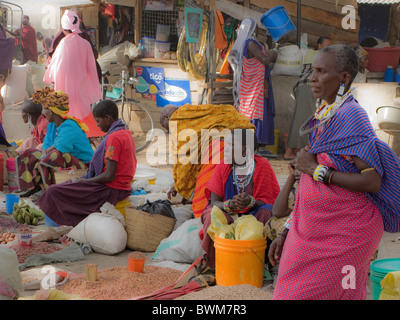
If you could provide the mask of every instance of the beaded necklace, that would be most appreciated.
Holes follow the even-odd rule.
[[[237,166],[233,165],[233,173],[234,183],[237,189],[239,195],[240,194],[244,192],[244,191],[251,181],[254,173],[255,166],[254,161],[250,163],[249,174],[245,175],[240,175],[240,179],[239,177],[236,173],[236,167]]]

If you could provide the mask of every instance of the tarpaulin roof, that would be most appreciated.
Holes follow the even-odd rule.
[[[360,4],[395,4],[400,3],[400,0],[357,0],[357,3]]]

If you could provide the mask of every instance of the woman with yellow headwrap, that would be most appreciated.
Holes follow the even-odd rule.
[[[88,129],[86,125],[78,119],[68,115],[69,108],[68,106],[69,100],[67,95],[63,91],[58,91],[45,87],[45,88],[34,92],[32,98],[35,103],[40,103],[44,108],[44,114],[49,122],[46,135],[43,142],[42,151],[34,149],[28,149],[16,158],[17,172],[19,180],[19,187],[20,191],[26,191],[23,195],[27,196],[41,190],[41,185],[46,187],[52,183],[51,169],[62,168],[86,169],[91,160],[93,154],[93,150],[86,135]]]

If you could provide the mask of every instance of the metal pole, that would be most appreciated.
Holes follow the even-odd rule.
[[[297,0],[297,43],[298,47],[300,47],[301,31],[301,0]]]

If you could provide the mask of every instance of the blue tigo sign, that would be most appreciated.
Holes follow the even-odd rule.
[[[177,106],[181,106],[187,103],[191,104],[190,85],[189,80],[181,80],[165,78],[165,90],[159,93],[156,97],[157,107],[163,107],[168,104],[172,104]]]
[[[136,87],[136,91],[140,93],[158,94],[162,91],[164,91],[165,84],[164,77],[164,68],[144,67],[136,67],[136,76],[139,81]]]

